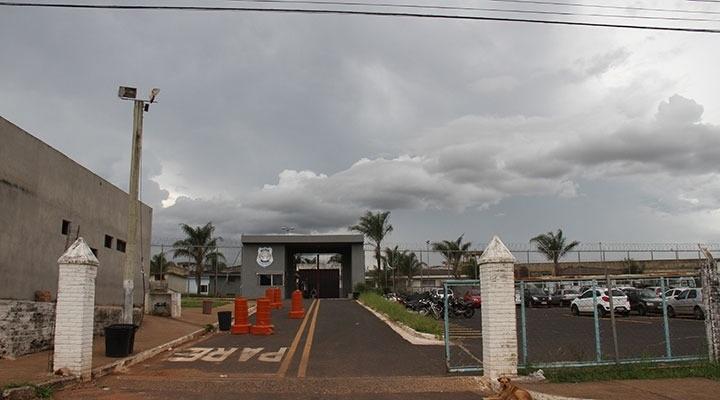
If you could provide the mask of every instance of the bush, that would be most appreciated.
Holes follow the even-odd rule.
[[[371,292],[363,292],[360,297],[360,301],[367,306],[384,315],[393,321],[401,323],[419,332],[432,334],[438,337],[442,337],[443,328],[439,321],[407,310],[403,305],[393,301],[387,300],[377,293]]]
[[[367,287],[365,283],[366,282],[358,282],[354,287],[354,292],[357,292],[362,293],[367,291]]]

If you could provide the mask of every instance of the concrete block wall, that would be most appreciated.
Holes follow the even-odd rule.
[[[0,300],[0,357],[15,357],[48,349],[52,347],[53,339],[53,330],[55,314],[55,304],[47,302],[21,301],[11,300]]]
[[[53,348],[53,339],[55,316],[55,302],[39,302],[19,300],[0,300],[0,358],[13,358]],[[95,306],[95,313],[93,331],[95,336],[104,336],[104,327],[121,322],[122,310],[121,306]],[[140,308],[134,308],[134,322],[138,324],[142,317]]]

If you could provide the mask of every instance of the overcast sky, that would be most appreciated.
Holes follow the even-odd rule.
[[[473,21],[298,14],[154,12],[0,8],[0,114],[118,186],[127,189],[132,105],[116,97],[118,85],[136,86],[143,94],[153,87],[161,88],[159,101],[145,116],[142,199],[154,208],[153,243],[169,243],[180,235],[178,223],[201,224],[212,221],[227,242],[237,242],[241,233],[280,233],[282,225],[294,226],[297,232],[342,232],[367,209],[391,210],[395,229],[389,241],[414,246],[427,240],[452,239],[463,233],[474,243],[485,242],[495,233],[508,242],[525,242],[536,234],[562,227],[568,236],[584,242],[719,242],[720,234],[720,35]],[[610,4],[720,11],[719,5],[657,0],[602,2]],[[720,24],[615,19],[607,21],[720,28]],[[455,4],[500,7],[522,7],[477,0]],[[235,5],[243,3],[205,0],[202,4]],[[681,15],[720,19],[720,15]]]

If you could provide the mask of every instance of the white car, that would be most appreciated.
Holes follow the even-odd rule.
[[[575,315],[582,313],[593,313],[593,289],[588,289],[571,302],[571,312]],[[602,317],[606,316],[610,311],[610,299],[608,295],[608,289],[604,288],[595,288],[595,295],[598,313]],[[627,316],[630,311],[630,304],[626,295],[621,290],[613,289],[612,294],[615,312]]]

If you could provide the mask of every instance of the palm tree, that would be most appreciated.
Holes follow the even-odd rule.
[[[412,281],[413,276],[423,267],[424,263],[420,261],[417,257],[416,253],[412,252],[408,253],[403,251],[400,256],[398,267],[401,273],[407,277],[406,283],[406,287],[409,288]]]
[[[559,259],[561,258],[578,245],[581,243],[576,240],[566,245],[566,240],[561,229],[557,229],[557,233],[549,232],[545,234],[541,234],[531,239],[530,242],[535,242],[539,251],[545,255],[547,259],[552,261],[554,265],[553,270],[553,274],[558,277],[559,273]]]
[[[165,257],[164,252],[160,252],[152,257],[150,263],[150,275],[161,275],[165,272],[168,265],[169,265],[169,261]]]
[[[434,251],[439,251],[445,259],[444,263],[447,267],[452,269],[452,273],[455,278],[460,278],[461,268],[466,258],[466,254],[471,245],[471,242],[467,242],[463,243],[463,239],[464,233],[455,240],[444,240],[440,242],[435,242],[431,244]]]
[[[387,280],[387,268],[392,269],[394,274],[398,268],[402,260],[402,257],[405,253],[405,251],[400,251],[397,245],[393,248],[386,247],[384,251],[384,255],[382,259],[386,268],[385,270],[386,274],[383,280]],[[395,290],[395,281],[393,278],[393,290]]]
[[[215,252],[211,253],[206,256],[206,260],[209,266],[212,266],[214,273],[214,296],[218,297],[218,271],[222,270],[222,269],[227,267],[226,259],[223,253],[216,250]]]
[[[389,221],[390,211],[378,212],[374,213],[368,210],[359,220],[358,223],[349,227],[350,230],[362,233],[370,241],[372,241],[375,247],[375,255],[377,263],[377,268],[379,272],[382,268],[382,264],[381,243],[386,236],[392,232],[393,228]]]
[[[475,255],[469,255],[463,263],[462,268],[462,274],[473,279],[478,279],[479,266],[477,259]]]
[[[179,225],[187,238],[179,240],[173,244],[174,249],[174,257],[187,257],[194,262],[197,287],[197,294],[200,294],[201,278],[204,271],[205,262],[219,261],[216,250],[218,241],[222,241],[222,237],[213,237],[215,228],[210,221],[202,227],[198,226],[194,228],[186,224]]]

